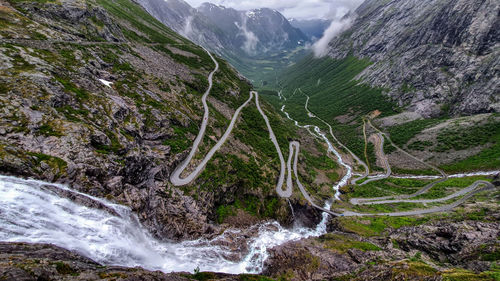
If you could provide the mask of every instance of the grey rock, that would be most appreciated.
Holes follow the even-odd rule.
[[[351,28],[330,42],[328,55],[334,58],[342,58],[352,54],[358,57],[368,58],[375,63],[362,72],[357,78],[369,84],[389,89],[388,95],[410,109],[426,117],[434,117],[442,113],[443,108],[453,114],[473,114],[500,111],[500,77],[499,73],[500,59],[500,5],[499,1],[465,0],[398,0],[394,1],[370,0],[362,4],[356,11],[357,17]]]
[[[65,250],[55,246],[42,244],[8,243],[1,242],[0,245],[0,279],[5,280],[23,280],[30,281],[53,280],[109,280],[148,281],[184,281],[193,280],[193,276],[188,273],[165,273],[158,271],[150,271],[137,267],[133,268],[129,268],[114,266],[102,266],[95,262],[76,253]],[[210,276],[211,280],[222,280],[231,281],[242,280],[236,275],[218,273],[205,273],[206,276]]]

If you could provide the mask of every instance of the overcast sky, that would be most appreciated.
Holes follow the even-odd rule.
[[[341,17],[349,10],[353,10],[365,0],[207,0],[185,0],[194,7],[198,7],[202,2],[212,2],[212,3],[241,10],[246,10],[264,7],[275,9],[281,12],[288,18],[296,18],[305,19],[322,18],[335,19]]]

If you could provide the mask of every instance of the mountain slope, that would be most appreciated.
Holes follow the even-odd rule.
[[[277,72],[304,55],[304,45],[309,38],[298,29],[293,27],[284,16],[277,11],[265,8],[248,11],[238,11],[234,9],[207,3],[202,4],[198,9],[192,8],[182,0],[140,0],[139,3],[150,13],[163,23],[184,36],[220,55],[226,59],[243,74],[257,84],[270,82],[269,77],[274,77]]]
[[[430,0],[421,1],[405,0],[392,1],[370,0],[362,4],[356,11],[357,17],[351,28],[330,43],[328,49],[328,55],[333,58],[343,58],[349,55],[370,59],[374,64],[367,68],[358,78],[372,85],[387,88],[391,97],[398,100],[402,106],[409,106],[410,110],[418,112],[425,116],[436,116],[441,112],[457,115],[500,111],[500,81],[499,77],[500,55],[500,5],[499,1],[463,0],[448,0],[444,1]]]
[[[364,140],[364,120],[381,117],[373,122],[399,140],[398,144],[427,162],[453,172],[486,169],[495,169],[498,165],[498,143],[496,129],[478,135],[476,141],[468,141],[473,134],[469,132],[497,126],[500,94],[499,65],[500,40],[498,30],[500,5],[494,1],[416,1],[408,0],[386,1],[370,0],[361,5],[356,11],[357,17],[349,28],[331,41],[327,47],[327,56],[319,58],[310,56],[283,71],[279,76],[281,81],[276,88],[283,89],[283,95],[287,97],[287,109],[298,121],[311,122],[304,107],[307,98],[303,93],[309,96],[309,109],[335,128],[337,137],[355,153],[369,162],[376,160],[372,144]],[[427,168],[404,160],[404,155],[388,149],[389,161],[401,173],[421,173]],[[374,161],[371,166],[377,167]]]

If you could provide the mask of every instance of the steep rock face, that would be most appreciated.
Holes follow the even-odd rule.
[[[206,3],[197,8],[188,8],[189,5],[182,0],[137,0],[147,11],[162,22],[187,38],[228,60],[231,64],[256,85],[265,85],[269,83],[276,73],[285,68],[291,63],[300,59],[307,53],[306,44],[308,37],[298,29],[292,26],[286,18],[278,11],[264,8],[247,11],[240,11],[232,8]]]
[[[196,9],[192,7],[186,2],[182,0],[171,0],[167,1],[159,0],[139,0],[138,3],[142,6],[152,15],[160,21],[177,32],[185,37],[190,39],[199,44],[205,46],[209,46],[214,51],[219,50],[229,43],[221,30]]]
[[[427,254],[435,260],[442,262],[448,262],[454,265],[459,265],[475,271],[480,271],[489,270],[490,264],[485,257],[490,253],[498,251],[500,234],[500,225],[496,223],[470,222],[463,223],[457,223],[428,225],[420,227],[406,227],[391,233],[390,238],[396,240],[401,249],[406,250],[417,249]]]
[[[257,9],[244,12],[229,8],[208,3],[205,3],[197,9],[202,14],[208,18],[228,37],[234,48],[239,48],[251,55],[286,49],[293,49],[304,43],[307,39],[301,31],[291,26],[287,19],[277,11],[266,8]]]
[[[500,5],[497,1],[469,0],[448,0],[444,1],[432,0],[419,1],[415,0],[396,0],[392,1],[368,0],[356,10],[357,17],[351,28],[330,42],[328,55],[334,58],[342,58],[351,55],[368,58],[375,63],[357,77],[372,85],[383,87],[389,91],[389,95],[403,105],[410,105],[410,110],[420,112],[425,116],[434,116],[442,112],[456,114],[470,114],[500,111],[500,81],[499,76],[500,54]]]

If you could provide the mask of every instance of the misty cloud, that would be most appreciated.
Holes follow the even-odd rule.
[[[325,31],[321,39],[316,42],[313,46],[314,55],[317,57],[321,57],[326,55],[328,50],[328,45],[330,41],[341,33],[349,28],[352,24],[355,18],[353,15],[352,17],[348,17],[337,20],[332,21],[330,25]]]
[[[186,20],[186,22],[184,28],[180,34],[187,38],[190,38],[193,32],[192,25],[193,16],[189,16]]]
[[[309,19],[317,18],[332,19],[336,19],[341,17],[346,14],[348,10],[352,11],[358,7],[364,0],[187,0],[192,6],[197,7],[204,2],[210,2],[216,4],[234,8],[238,10],[248,10],[265,7],[278,10],[288,18]]]
[[[245,41],[243,46],[242,47],[245,52],[250,55],[255,54],[257,45],[259,41],[258,37],[251,31],[250,32],[247,28],[247,19],[248,18],[244,17],[243,22],[241,26],[236,22],[234,24],[238,27],[240,31],[240,35],[242,35],[245,37]]]

